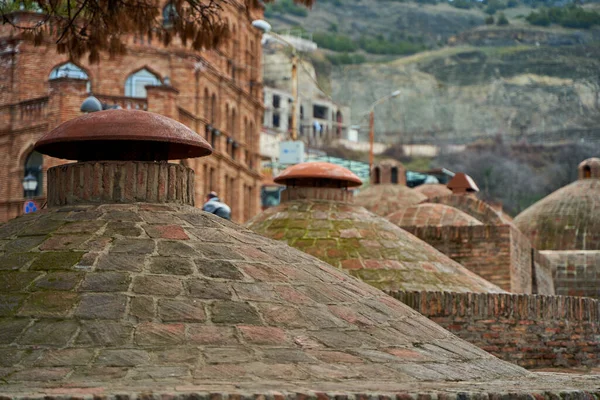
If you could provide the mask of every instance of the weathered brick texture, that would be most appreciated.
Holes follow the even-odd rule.
[[[527,368],[562,367],[596,367],[600,359],[600,304],[597,300],[589,298],[554,296],[502,294],[475,294],[419,292],[391,292],[390,294],[461,338],[502,359]]]
[[[55,206],[73,204],[131,203],[136,202],[159,203],[173,203],[194,205],[194,173],[191,169],[178,164],[174,164],[163,162],[133,162],[104,161],[100,162],[83,162],[67,164],[51,168],[47,171],[48,183],[48,206]]]
[[[540,282],[536,282],[535,289],[540,294],[555,294],[549,278],[548,264],[540,263],[535,266],[532,254],[535,254],[526,237],[511,225],[480,225],[478,226],[403,226],[402,228],[410,232],[485,279],[497,285],[503,289],[515,293],[534,293],[533,270],[538,272],[534,275],[540,277]]]
[[[556,293],[560,295],[593,297],[600,300],[600,251],[583,251],[542,251],[541,254],[548,259],[554,273],[554,284],[556,288]]]

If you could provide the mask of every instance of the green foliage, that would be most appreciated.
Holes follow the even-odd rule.
[[[344,54],[328,55],[327,54],[327,58],[331,64],[336,65],[346,65],[361,64],[366,62],[366,56],[359,54],[354,54],[342,53]]]
[[[302,17],[305,17],[309,14],[306,8],[295,4],[292,0],[278,0],[275,2],[266,4],[265,9],[265,17],[272,18],[276,14],[289,14]]]
[[[349,36],[335,34],[321,33],[318,32],[313,35],[313,39],[319,47],[340,52],[351,52],[356,51],[358,47]]]
[[[469,0],[455,0],[450,4],[456,8],[463,9],[469,9],[473,7],[473,3]]]
[[[574,5],[570,5],[566,7],[555,7],[543,8],[536,12],[532,12],[525,18],[531,25],[547,26],[553,23],[558,24],[564,27],[571,28],[588,29],[596,25],[600,25],[600,14],[594,11],[587,11],[580,7]]]
[[[338,31],[338,25],[334,23],[330,23],[330,25],[328,29],[329,32],[337,33]]]
[[[509,22],[507,18],[504,14],[505,13],[500,13],[497,20],[497,25],[500,26],[504,26],[509,25]]]
[[[425,48],[422,44],[418,44],[406,41],[387,41],[380,35],[374,38],[362,36],[359,42],[359,46],[368,53],[375,54],[404,55],[408,55],[416,53],[425,49]]]
[[[494,15],[497,11],[506,9],[507,5],[503,2],[499,0],[488,0],[486,8],[485,6],[484,12],[490,15]]]
[[[488,25],[493,25],[495,21],[494,22],[494,17],[490,15],[491,16],[486,17],[485,22]]]

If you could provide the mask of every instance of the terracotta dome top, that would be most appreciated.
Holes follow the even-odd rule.
[[[136,110],[105,110],[84,115],[66,122],[46,134],[36,143],[35,150],[47,155],[58,158],[83,161],[102,160],[158,161],[192,158],[204,156],[212,154],[212,148],[202,137],[181,123],[158,114]]]
[[[281,240],[355,276],[383,290],[474,292],[502,292],[501,289],[468,270],[433,247],[397,226],[357,205],[335,202],[325,202],[302,199],[290,201],[268,209],[248,222],[247,226],[259,234]]]
[[[456,208],[442,204],[428,203],[424,203],[409,207],[391,214],[385,218],[391,222],[401,227],[418,226],[462,226],[483,225],[483,223],[462,211]]]
[[[534,247],[539,250],[600,250],[600,179],[591,179],[583,178],[557,190],[520,213],[513,221],[519,230],[529,237]]]
[[[359,177],[349,170],[341,166],[325,162],[307,162],[288,167],[273,180],[276,183],[288,185],[294,181],[310,179],[312,184],[316,180],[322,180],[332,182],[338,182],[347,187],[356,187],[363,184]]]
[[[472,193],[480,191],[478,187],[472,178],[468,175],[464,173],[456,173],[447,185],[448,189],[450,189],[453,193],[457,194],[464,193]]]
[[[426,196],[406,186],[398,184],[376,184],[361,190],[355,197],[355,203],[378,215],[385,216],[402,209],[419,203],[428,199]]]
[[[436,197],[448,195],[452,194],[452,192],[446,185],[442,184],[422,184],[412,189],[424,195],[429,199]]]

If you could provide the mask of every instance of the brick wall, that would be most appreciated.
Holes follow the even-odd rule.
[[[195,52],[179,47],[176,40],[168,49],[156,42],[130,38],[127,54],[111,59],[104,53],[99,64],[90,65],[84,56],[77,64],[89,75],[92,92],[104,102],[161,113],[178,120],[205,137],[216,148],[213,156],[183,162],[196,172],[196,206],[202,206],[206,193],[212,190],[217,191],[222,199],[230,199],[233,220],[243,222],[260,211],[259,137],[262,120],[260,31],[251,27],[251,20],[261,17],[255,11],[249,17],[243,10],[228,6],[223,10],[223,16],[237,32],[220,51]],[[0,24],[0,76],[9,78],[0,80],[0,150],[5,156],[0,161],[0,223],[21,214],[24,199],[21,184],[24,175],[24,161],[39,137],[62,122],[80,115],[79,108],[87,94],[85,81],[73,79],[48,79],[53,68],[68,61],[67,56],[57,54],[52,45],[35,47],[30,43],[9,41],[10,28]],[[127,76],[145,67],[162,79],[169,77],[172,88],[162,87],[149,89],[146,99],[133,99],[124,96]],[[213,139],[206,131],[206,123],[211,123],[223,133]],[[44,156],[44,170],[61,162]],[[206,181],[205,166],[213,177],[209,185]],[[213,113],[211,101],[213,94],[216,100]],[[4,51],[18,46],[18,52]],[[238,42],[234,53],[233,41]],[[233,109],[236,117],[233,122]]]
[[[600,304],[596,299],[573,297],[535,295],[455,293],[429,292],[395,292],[388,293],[463,339],[504,360],[528,368],[597,366],[600,358]]]
[[[505,290],[516,293],[532,293],[532,264],[531,247],[526,237],[512,226],[508,225],[486,225],[482,226],[469,226],[457,227],[453,226],[435,227],[402,227],[431,245],[451,258],[490,282],[495,284]],[[552,288],[543,283],[538,289],[544,294],[553,294]]]
[[[585,296],[600,299],[600,251],[595,250],[567,251],[554,251],[549,250],[540,252],[542,256],[546,258],[551,266],[554,273],[554,283],[556,294],[568,296]]]

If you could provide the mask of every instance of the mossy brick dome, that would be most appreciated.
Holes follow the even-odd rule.
[[[388,215],[386,219],[400,227],[409,226],[464,226],[483,225],[483,223],[459,209],[442,204],[428,203],[424,203],[412,206]]]
[[[461,340],[393,298],[315,258],[278,241],[265,238],[242,227],[188,205],[172,203],[168,197],[152,197],[153,203],[112,196],[123,203],[96,204],[74,190],[61,204],[10,221],[0,227],[0,398],[79,398],[97,396],[109,398],[171,398],[212,393],[223,397],[243,394],[339,392],[350,393],[446,390],[461,392],[478,382],[531,379],[527,371],[498,359]],[[103,162],[108,169],[123,172],[155,163],[130,162]],[[86,162],[57,167],[53,176],[94,167],[99,164]],[[171,174],[157,172],[152,180],[149,173],[131,181],[136,190]],[[100,182],[80,179],[82,193],[90,192]],[[453,272],[451,265],[430,263],[429,268]],[[373,215],[363,211],[355,215],[366,223]],[[107,188],[122,189],[123,182],[115,180]],[[339,209],[338,213],[352,214],[352,209]],[[395,236],[383,233],[390,244]],[[189,175],[176,175],[177,183]],[[167,171],[169,164],[159,163]]]
[[[600,250],[600,159],[589,159],[579,165],[580,179],[552,193],[520,213],[513,221],[519,230],[529,237],[534,247],[539,250]],[[584,169],[590,165],[591,176],[584,176]]]
[[[442,184],[423,184],[413,188],[413,190],[422,194],[426,196],[428,199],[441,196],[450,195],[453,193],[446,185]]]
[[[249,221],[247,225],[250,229],[262,235],[283,241],[357,277],[378,288],[386,290],[422,291],[483,292],[502,292],[501,289],[468,270],[423,241],[362,207],[348,202],[327,199],[327,195],[314,198],[301,196],[283,202],[278,206],[269,208]],[[341,191],[344,189],[325,189],[331,191]],[[281,195],[285,197],[287,188]]]
[[[384,217],[403,208],[411,206],[427,200],[427,196],[406,186],[399,184],[375,184],[362,189],[355,197],[355,203],[380,216]]]

